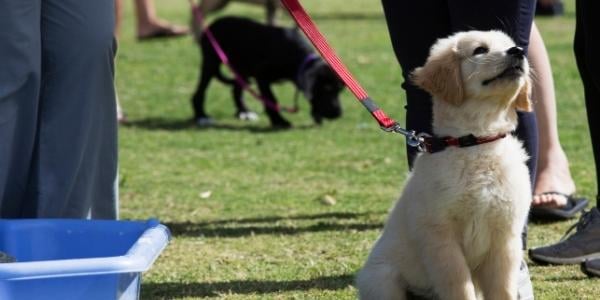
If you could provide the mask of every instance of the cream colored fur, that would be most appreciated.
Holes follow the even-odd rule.
[[[520,141],[510,135],[505,138],[489,143],[466,148],[451,147],[435,154],[423,153],[417,157],[402,194],[392,211],[381,236],[376,243],[357,279],[360,298],[374,300],[405,299],[406,290],[443,299],[469,300],[476,299],[517,299],[517,276],[522,258],[521,232],[525,224],[531,198],[529,175],[525,162],[528,158]],[[432,48],[426,65],[414,71],[413,82],[433,95],[433,126],[435,135],[457,137],[465,135],[490,136],[513,131],[517,124],[516,109],[531,110],[528,95],[529,68],[526,59],[522,63],[522,74],[499,79],[487,85],[481,83],[498,75],[514,62],[506,50],[516,45],[509,37],[498,31],[470,31],[456,34],[438,41]],[[490,50],[486,53],[473,55],[475,49],[482,46]]]

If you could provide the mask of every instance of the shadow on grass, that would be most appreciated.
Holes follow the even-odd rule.
[[[591,279],[582,273],[582,275],[559,276],[546,277],[542,277],[540,281],[551,282],[555,282],[562,283],[572,281],[587,281]]]
[[[335,212],[315,214],[305,214],[286,216],[278,216],[256,217],[249,218],[231,219],[222,219],[198,223],[196,224],[205,226],[210,225],[214,225],[232,223],[244,224],[245,223],[252,223],[275,222],[285,220],[305,220],[328,219],[334,218],[335,219],[355,219],[360,217],[364,217],[373,215],[377,215],[386,214],[385,210],[380,212],[364,212],[360,213],[344,212]]]
[[[263,294],[293,291],[305,291],[313,289],[326,290],[338,290],[345,289],[353,283],[354,275],[349,274],[341,275],[320,277],[306,280],[279,281],[239,280],[221,282],[199,283],[175,283],[171,282],[161,283],[147,283],[142,285],[142,295],[141,299],[167,299],[189,297],[213,297],[225,294]]]
[[[276,128],[268,126],[263,126],[252,124],[242,124],[238,125],[230,124],[218,124],[220,123],[205,127],[197,127],[191,119],[177,119],[155,118],[145,118],[147,119],[131,120],[121,126],[125,127],[138,128],[150,130],[197,130],[201,131],[208,130],[244,131],[255,133],[270,133],[283,132],[289,130],[301,130],[318,128],[318,125],[304,125],[294,126],[289,129]]]
[[[217,237],[239,237],[255,235],[273,234],[280,235],[293,235],[311,232],[338,231],[362,231],[378,229],[382,228],[383,224],[379,222],[338,222],[341,220],[350,220],[375,214],[377,213],[340,213],[329,213],[310,215],[282,216],[260,217],[255,218],[237,219],[217,220],[197,223],[191,222],[166,222],[165,224],[175,236],[194,236]],[[274,223],[282,221],[313,220],[318,220],[321,219],[334,219],[336,220],[320,221],[315,224],[304,226],[297,226],[286,224],[261,224],[257,225],[253,223]]]

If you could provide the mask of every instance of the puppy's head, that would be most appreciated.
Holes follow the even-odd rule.
[[[339,95],[343,87],[343,84],[330,67],[324,61],[317,61],[306,73],[305,80],[306,84],[304,92],[311,104],[311,115],[316,123],[320,124],[323,118],[330,119],[334,119],[339,118],[342,114],[342,107],[339,99]]]
[[[528,96],[529,92],[529,66],[523,50],[515,45],[510,37],[499,31],[469,31],[455,34],[447,38],[438,40],[431,49],[429,57],[424,66],[416,69],[412,75],[412,81],[418,86],[430,93],[436,101],[443,101],[454,106],[460,106],[469,101],[491,101],[505,108],[514,108],[525,111],[531,111],[531,103]]]

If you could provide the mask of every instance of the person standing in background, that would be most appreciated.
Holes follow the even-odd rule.
[[[597,188],[600,188],[600,120],[598,116],[600,112],[600,42],[598,38],[600,34],[600,1],[594,0],[576,0],[576,27],[574,45],[574,50],[577,64],[583,84],[584,89],[586,109],[596,171],[596,180]],[[600,277],[600,211],[598,207],[600,203],[600,196],[596,195],[596,206],[582,215],[578,222],[567,232],[565,236],[575,229],[574,233],[555,244],[530,250],[529,256],[536,262],[558,264],[580,264],[583,271],[588,275]]]
[[[171,24],[157,17],[153,0],[134,0],[135,11],[136,15],[136,32],[138,40],[143,41],[158,38],[178,37],[186,35],[189,31],[187,27]],[[115,35],[118,37],[122,21],[123,0],[115,0],[116,22]]]
[[[114,85],[114,59],[116,48],[114,36],[115,15],[114,0],[81,1],[77,0],[0,0],[0,102],[0,218],[77,218],[116,219],[118,214],[117,175],[117,130]]]

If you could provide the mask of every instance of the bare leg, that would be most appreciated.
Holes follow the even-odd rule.
[[[538,118],[539,142],[538,168],[532,205],[556,206],[560,207],[566,205],[566,199],[558,195],[538,195],[545,192],[555,191],[567,194],[575,193],[575,185],[570,173],[568,160],[559,140],[557,125],[555,92],[551,68],[548,55],[541,35],[534,22],[530,37],[529,58],[535,73],[533,88],[533,96],[537,118]]]
[[[156,13],[153,0],[135,0],[135,5],[137,21],[136,23],[137,31],[137,36],[141,39],[150,37],[159,34],[164,37],[173,36],[179,36],[187,34],[189,30],[185,27],[171,24],[167,22],[159,19],[156,15]]]
[[[120,31],[121,24],[123,11],[122,0],[115,0],[115,27],[114,36],[118,38]]]

